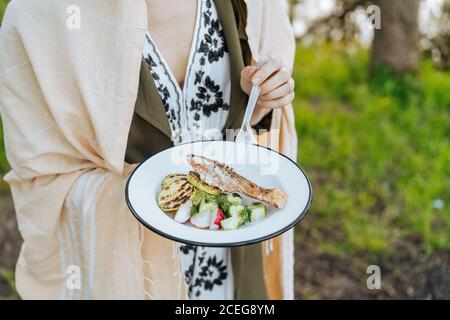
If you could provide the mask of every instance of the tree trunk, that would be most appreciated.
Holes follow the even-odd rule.
[[[419,41],[418,18],[418,12],[420,0],[374,0],[375,4],[379,6],[381,10],[381,29],[375,30],[375,35],[372,48],[372,69],[382,66],[390,67],[399,74],[418,69],[420,58]]]
[[[294,23],[295,15],[295,11],[296,7],[298,4],[299,0],[288,0],[289,12],[289,18],[291,22],[291,24]]]

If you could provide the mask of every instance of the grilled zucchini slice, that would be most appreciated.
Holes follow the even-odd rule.
[[[173,173],[175,174],[170,174],[166,176],[163,180],[162,185],[162,187],[170,185],[175,182],[181,180],[186,179],[186,175],[185,174],[177,173]]]
[[[193,193],[195,189],[187,180],[185,177],[180,177],[176,179],[169,182],[171,183],[163,183],[161,191],[157,198],[157,202],[160,208],[165,211],[174,211],[178,209],[182,204],[189,200]]]
[[[201,180],[199,174],[193,171],[190,171],[187,176],[187,181],[193,186],[199,189],[200,190],[212,195],[217,196],[221,195],[221,191],[218,187],[212,186]]]

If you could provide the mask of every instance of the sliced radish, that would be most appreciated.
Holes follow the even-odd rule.
[[[213,225],[210,225],[209,229],[212,230],[219,230],[220,228],[220,226],[216,224],[211,224]]]
[[[207,211],[203,211],[196,214],[191,217],[190,222],[195,226],[199,228],[208,228],[210,224],[211,214],[211,213],[208,209]]]
[[[218,208],[215,213],[211,215],[210,225],[210,229],[215,230],[221,229],[220,228],[220,222],[225,219],[225,216],[221,209],[222,208]]]
[[[188,221],[191,217],[191,209],[193,205],[192,201],[190,200],[189,200],[180,207],[175,215],[174,220],[178,221],[176,222],[184,223]]]

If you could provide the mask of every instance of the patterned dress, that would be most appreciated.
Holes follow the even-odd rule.
[[[156,46],[149,33],[147,35],[143,55],[150,69],[164,106],[169,122],[172,134],[171,138],[175,145],[198,140],[222,138],[222,132],[227,118],[230,102],[231,83],[230,78],[230,62],[223,30],[219,20],[214,1],[210,0],[198,0],[197,16],[193,41],[190,52],[183,88],[181,88],[164,58]],[[229,249],[223,248],[206,248],[180,244],[181,260],[191,299],[233,299],[233,276],[231,266],[231,254]]]

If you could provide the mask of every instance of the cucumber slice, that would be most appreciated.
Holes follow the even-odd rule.
[[[204,192],[199,189],[195,188],[195,190],[191,198],[193,204],[195,205],[199,205],[202,200],[205,196],[205,192]]]
[[[212,213],[215,212],[213,213],[217,212],[218,206],[217,202],[213,201],[208,201],[204,198],[203,198],[200,203],[199,210],[201,212],[208,211]]]
[[[234,194],[228,194],[227,197],[228,202],[232,204],[233,205],[238,205],[242,204],[242,199],[240,195],[236,193],[232,193]]]
[[[256,222],[261,220],[265,218],[266,217],[267,209],[264,205],[260,204],[256,205],[251,205],[246,208],[250,211],[250,221],[252,222]]]
[[[221,221],[221,227],[225,230],[234,230],[238,228],[239,226],[239,217],[237,216],[232,216],[232,217],[225,219]]]
[[[245,208],[243,205],[231,205],[229,208],[229,215],[232,216],[239,216],[240,214]]]

